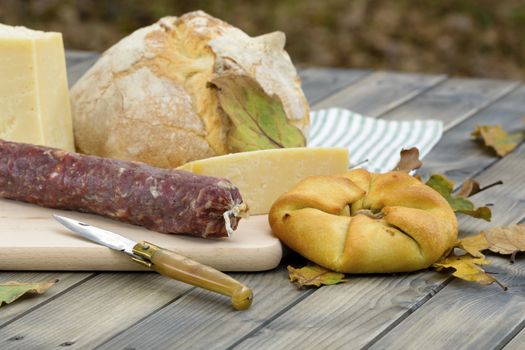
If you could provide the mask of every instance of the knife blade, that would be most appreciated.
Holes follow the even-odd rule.
[[[251,289],[229,276],[215,269],[192,260],[174,252],[145,241],[136,242],[113,232],[109,231],[69,218],[57,215],[52,215],[57,221],[70,230],[93,242],[124,253],[130,256],[132,260],[145,266],[165,276],[199,287],[231,297],[232,306],[239,311],[250,307],[253,296]]]

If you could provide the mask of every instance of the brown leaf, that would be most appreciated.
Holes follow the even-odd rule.
[[[469,255],[457,256],[453,254],[431,265],[438,271],[448,268],[451,268],[455,270],[452,275],[462,280],[476,282],[483,285],[488,285],[495,282],[506,290],[507,287],[498,282],[494,277],[487,274],[480,266],[489,265],[491,262],[484,258],[477,258]]]
[[[460,241],[459,246],[470,254],[477,257],[483,257],[482,251],[488,249],[495,253],[506,255],[514,254],[525,251],[525,225],[515,225],[504,227],[496,227],[483,232],[475,236],[465,238]]]
[[[516,252],[521,252],[525,251],[525,225],[515,225],[504,227],[498,227],[490,229],[484,232],[485,237],[489,244],[488,249],[493,252],[505,255],[512,254]]]
[[[469,178],[464,182],[459,190],[456,194],[459,196],[468,197],[480,192],[480,187],[479,183],[475,180],[471,178]]]
[[[400,155],[400,160],[396,166],[393,170],[396,171],[402,171],[408,173],[412,171],[421,167],[422,163],[419,158],[419,150],[415,147],[411,147],[413,148],[401,150]]]
[[[346,281],[344,274],[332,271],[324,268],[320,266],[311,264],[300,268],[294,268],[291,266],[287,267],[289,273],[289,277],[291,282],[295,282],[299,287],[308,286],[314,286],[319,287],[322,285],[332,285],[344,282]]]
[[[27,294],[41,294],[43,293],[57,282],[59,281],[57,280],[51,282],[29,283],[25,283],[13,281],[2,284],[0,284],[0,308],[4,303],[8,304]]]
[[[509,135],[506,131],[501,128],[501,125],[485,125],[479,126],[479,124],[471,134],[474,138],[483,140],[485,145],[492,148],[501,157],[503,157],[514,150],[525,138],[525,132],[520,132]]]

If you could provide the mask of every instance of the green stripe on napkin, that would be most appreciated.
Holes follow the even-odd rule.
[[[377,119],[363,116],[345,109],[331,108],[311,112],[310,133],[308,147],[345,147],[349,149],[351,166],[361,163],[367,159],[369,160],[360,166],[370,171],[377,172],[385,172],[393,169],[399,160],[399,153],[402,148],[418,147],[422,159],[437,143],[441,137],[443,129],[442,121],[432,120],[425,120],[403,121]]]

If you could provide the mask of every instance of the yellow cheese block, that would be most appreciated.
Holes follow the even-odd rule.
[[[0,24],[0,138],[5,140],[37,144],[65,149],[70,151],[74,151],[73,133],[66,72],[65,57],[61,33],[44,32],[31,30],[23,27],[13,27]]]
[[[273,203],[279,196],[287,191],[300,180],[307,176],[318,175],[331,175],[344,173],[348,168],[349,163],[348,152],[347,148],[286,148],[280,149],[264,150],[231,154],[190,162],[178,168],[202,175],[227,178],[238,187],[244,200],[248,205],[250,215],[267,214]]]

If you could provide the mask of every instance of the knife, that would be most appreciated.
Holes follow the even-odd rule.
[[[231,297],[232,307],[238,310],[243,310],[250,307],[253,296],[251,289],[229,276],[217,270],[182,256],[172,251],[160,247],[146,241],[136,242],[115,233],[92,226],[88,224],[58,215],[52,215],[57,221],[72,231],[87,239],[107,247],[124,253],[130,256],[132,260],[145,266],[165,276],[199,287]]]

